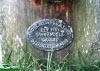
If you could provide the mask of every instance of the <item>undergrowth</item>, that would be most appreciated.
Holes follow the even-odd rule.
[[[93,53],[95,52],[91,50],[87,53],[82,52],[82,51],[81,49],[77,49],[76,51],[75,49],[75,53],[74,51],[69,59],[69,55],[68,54],[63,58],[61,59],[63,60],[54,60],[52,57],[53,52],[49,52],[48,54],[48,58],[46,59],[35,59],[35,60],[31,57],[33,56],[28,56],[29,57],[28,61],[27,61],[23,63],[23,61],[26,61],[24,60],[27,56],[24,56],[22,60],[19,60],[20,67],[25,69],[25,71],[100,71],[100,61],[99,57],[100,59],[100,54],[99,52],[95,53]]]
[[[1,69],[10,69],[9,71],[16,71],[14,70],[11,69],[17,69],[15,70],[17,71],[100,71],[100,52],[99,52],[95,50],[90,49],[90,50],[83,49],[79,48],[73,50],[73,52],[70,56],[69,58],[69,54],[66,54],[66,56],[60,60],[58,59],[56,59],[56,60],[52,58],[53,52],[48,52],[48,58],[40,59],[34,59],[33,55],[29,52],[28,53],[27,49],[29,45],[28,46],[26,41],[26,45],[23,46],[22,49],[24,53],[23,57],[22,57],[16,61],[17,62],[13,64],[12,61],[12,59],[11,59],[13,55],[13,50],[7,54],[6,59],[5,65],[0,65],[0,69],[1,67],[0,71],[5,71]],[[18,52],[18,55],[20,55],[20,52]]]

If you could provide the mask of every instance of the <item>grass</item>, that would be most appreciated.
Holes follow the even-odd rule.
[[[69,59],[67,54],[66,57],[61,60],[53,60],[52,57],[53,52],[49,52],[48,55],[48,59],[41,59],[33,60],[31,56],[29,58],[30,62],[31,63],[27,62],[23,64],[19,63],[22,64],[20,66],[26,69],[24,70],[27,71],[43,71],[41,70],[46,71],[100,71],[100,63],[99,56],[98,58],[99,53],[95,53],[97,54],[97,58],[95,55],[95,59],[94,56],[95,54],[91,51],[88,53],[82,53],[82,52],[79,48],[74,54],[74,51],[72,55]],[[20,62],[24,62],[22,61],[24,60],[20,61]]]
[[[56,60],[52,59],[52,56],[53,52],[48,52],[48,58],[46,59],[35,59],[34,61],[32,54],[31,56],[28,52],[27,54],[27,50],[24,49],[25,55],[26,56],[24,56],[20,59],[18,63],[17,62],[15,68],[12,64],[11,66],[12,63],[10,63],[11,61],[10,59],[12,52],[10,53],[7,59],[8,59],[8,67],[7,65],[3,65],[4,67],[5,68],[0,68],[0,71],[8,71],[6,70],[13,71],[24,71],[22,70],[27,71],[43,71],[41,70],[46,71],[100,71],[100,61],[99,57],[100,59],[99,54],[100,56],[99,52],[96,53],[92,52],[92,50],[87,53],[82,52],[82,49],[78,49],[74,51],[76,52],[73,52],[70,58],[68,58],[69,55],[68,54],[61,60]]]
[[[48,52],[48,58],[46,59],[34,59],[33,55],[27,51],[27,49],[29,46],[27,43],[26,41],[25,44],[22,48],[22,49],[24,53],[24,54],[20,59],[19,57],[16,63],[13,63],[12,59],[13,57],[13,48],[12,48],[11,49],[9,53],[7,53],[5,61],[6,61],[5,64],[6,65],[0,65],[0,71],[43,71],[41,70],[46,71],[100,71],[100,52],[98,52],[94,50],[91,49],[89,50],[84,49],[80,48],[74,49],[72,54],[71,54],[69,59],[69,54],[65,54],[67,55],[63,58],[61,59],[63,60],[55,60],[52,58],[53,52]],[[11,45],[9,44],[8,43],[9,47],[9,48],[11,47],[9,46],[13,47],[12,42]],[[20,56],[20,52],[19,51],[17,56]]]

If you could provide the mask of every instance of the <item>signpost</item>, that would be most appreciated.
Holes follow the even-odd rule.
[[[59,50],[71,44],[73,40],[73,30],[71,26],[66,22],[62,21],[64,20],[54,19],[43,19],[38,21],[36,22],[35,22],[28,28],[27,33],[26,35],[28,40],[33,46],[34,47],[44,51],[52,51]]]

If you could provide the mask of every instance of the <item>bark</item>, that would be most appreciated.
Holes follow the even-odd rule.
[[[31,6],[29,14],[30,12],[31,16],[30,14],[31,18],[29,19],[33,20],[29,23],[35,23],[33,22],[41,19],[45,19],[43,18],[47,19],[51,19],[49,18],[56,19],[60,19],[65,21],[69,23],[70,25],[70,11],[71,1],[69,0],[64,0],[63,2],[59,3],[53,3],[49,0],[45,1],[47,0],[37,0],[39,1],[35,0],[30,0],[30,8]],[[67,53],[71,53],[72,51],[73,45],[68,46],[70,47],[65,47],[65,48],[58,51],[55,51],[53,54],[53,58],[56,59],[62,59],[65,55],[66,57]],[[41,57],[42,56],[43,58],[47,58],[47,52],[41,51],[36,49],[35,50],[33,46],[33,50],[30,51],[33,52],[33,56],[37,57]],[[42,55],[40,55],[41,53]]]
[[[78,48],[87,49],[91,49],[93,43],[98,42],[100,41],[96,41],[100,38],[99,32],[100,34],[100,11],[99,7],[100,8],[99,0],[93,1],[95,0],[63,0],[65,1],[59,4],[55,3],[51,4],[51,2],[45,2],[48,1],[53,1],[51,0],[14,0],[10,2],[11,1],[5,0],[3,1],[5,1],[3,5],[6,5],[6,7],[10,7],[6,9],[5,24],[5,25],[7,36],[6,35],[7,40],[8,44],[9,43],[10,47],[6,46],[3,51],[6,53],[6,56],[4,57],[8,56],[12,49],[14,51],[12,55],[12,59],[15,63],[18,57],[23,57],[15,54],[17,54],[20,52],[21,52],[20,54],[23,55],[23,53],[22,49],[19,49],[22,47],[27,49],[26,53],[28,53],[32,54],[34,58],[46,58],[47,56],[47,52],[41,51],[37,49],[28,44],[30,43],[26,42],[26,36],[25,38],[27,28],[36,21],[41,20],[39,19],[49,18],[53,18],[60,19],[64,20],[73,26],[74,30],[74,40],[72,44],[68,47],[65,47],[64,49],[57,51],[54,52],[53,57],[55,59],[62,59],[65,55],[66,57],[67,53],[71,54],[73,50],[73,48],[77,49]],[[20,41],[19,41],[20,39],[23,43],[23,47],[22,45],[21,47],[22,43],[19,43]],[[2,35],[2,31],[0,30],[0,36]],[[1,20],[0,21],[0,28],[1,30]],[[16,40],[15,38],[17,38],[17,42]],[[9,41],[11,41],[11,42],[8,42]],[[1,15],[0,18],[1,19]],[[2,25],[4,25],[3,23]],[[3,28],[2,30],[4,30]],[[1,43],[1,40],[0,42]],[[1,44],[0,45],[1,47]],[[13,59],[14,58],[16,59]]]
[[[85,0],[77,0],[73,1],[73,2],[71,10],[71,21],[73,25],[75,34],[74,44],[74,48],[80,48],[84,50],[84,49],[87,50],[91,50],[92,44],[96,42],[97,41],[96,37],[97,37],[96,31],[96,27],[97,27],[95,23],[95,19],[96,15],[95,13],[96,13],[95,9],[93,5],[93,3],[94,5],[93,0],[87,0],[89,1]],[[94,2],[96,2],[95,0]],[[83,50],[82,52],[84,52]]]
[[[40,0],[40,2],[36,2],[35,0],[30,0],[31,8],[30,10],[33,10],[31,11],[32,16],[31,19],[35,20],[31,22],[33,22],[36,21],[40,19],[47,18],[51,18],[62,19],[66,21],[67,22],[68,22],[73,26],[74,30],[74,37],[75,37],[73,42],[70,46],[58,51],[55,51],[53,54],[53,58],[56,59],[61,59],[68,54],[71,55],[71,54],[73,50],[73,48],[77,48],[75,49],[79,48],[86,49],[91,49],[92,43],[95,42],[96,39],[94,38],[96,37],[95,34],[95,27],[96,27],[94,23],[96,22],[94,21],[95,15],[95,9],[94,11],[93,6],[91,2],[90,1],[82,0],[68,0],[61,4],[57,5],[53,5],[53,6],[49,4],[43,0]],[[39,54],[43,54],[42,56],[43,58],[46,57],[47,57],[47,52],[40,51],[36,49],[36,50],[40,52],[36,53],[36,52],[32,54],[36,56],[42,57],[40,56],[42,55],[39,56]],[[32,51],[34,52],[34,50]]]

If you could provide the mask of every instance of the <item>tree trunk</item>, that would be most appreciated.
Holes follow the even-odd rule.
[[[47,0],[30,0],[31,10],[30,8],[31,12],[32,16],[31,14],[32,18],[31,16],[32,22],[33,24],[35,20],[36,21],[37,21],[41,19],[58,19],[63,20],[67,22],[69,23],[67,24],[71,24],[70,21],[70,9],[71,3],[70,5],[70,0],[54,0],[56,1],[49,0],[45,1]],[[65,56],[68,55],[66,54],[70,52],[71,54],[72,49],[72,45],[68,46],[70,47],[65,47],[65,48],[54,52],[53,54],[53,58],[56,59],[61,59]],[[33,53],[34,56],[34,53],[37,57],[42,52],[44,58],[47,58],[47,52],[44,51],[40,51],[40,52],[40,53],[36,53],[37,52]],[[33,50],[34,49],[32,52],[34,52],[34,50],[35,50],[33,46]],[[62,2],[57,2],[60,1]]]
[[[92,46],[93,47],[97,48],[96,45],[94,45],[96,46],[92,45],[97,43],[100,42],[99,40],[98,42],[98,40],[100,36],[98,38],[99,32],[100,31],[98,27],[100,27],[99,18],[99,10],[100,12],[99,8],[100,8],[99,0],[96,1],[92,0],[74,0],[71,8],[71,21],[73,25],[75,34],[74,45],[74,47],[75,49],[80,48],[84,50],[84,49],[87,50],[91,50]],[[83,50],[82,52],[84,52]]]
[[[1,43],[2,43],[2,46],[0,45],[1,48],[3,48],[3,51],[4,52],[6,52],[5,57],[3,58],[5,58],[9,55],[12,50],[13,52],[12,57],[12,61],[16,62],[17,58],[20,57],[18,58],[22,57],[23,53],[22,48],[24,48],[28,49],[28,52],[26,50],[26,53],[30,53],[35,57],[33,58],[47,58],[47,52],[41,51],[37,49],[36,49],[30,45],[26,41],[26,36],[25,36],[27,28],[36,21],[46,18],[51,19],[49,18],[58,19],[64,20],[73,26],[74,30],[74,40],[72,44],[70,46],[66,47],[63,49],[54,52],[53,57],[55,59],[62,59],[65,55],[66,57],[67,53],[71,54],[73,50],[73,48],[77,49],[78,48],[87,49],[91,49],[93,43],[96,43],[100,41],[100,19],[99,21],[100,17],[100,4],[99,0],[64,0],[64,2],[58,3],[53,2],[55,3],[49,2],[54,0],[14,0],[12,1],[4,0],[5,2],[1,5],[5,5],[3,6],[8,8],[3,8],[6,9],[6,15],[3,23],[2,24],[0,19],[0,29],[2,29],[4,32],[5,30],[7,34],[6,38],[7,40],[6,42],[9,43],[10,46],[3,47],[4,44],[3,44],[4,42],[2,41],[1,40],[1,35],[3,35],[2,37],[4,41],[5,34],[4,36],[3,34],[5,33],[0,30],[0,43]],[[4,26],[6,27],[6,30],[3,29]],[[0,14],[0,18],[1,20],[1,16]],[[1,8],[3,7],[1,6],[0,6]],[[22,43],[23,41],[23,45]],[[19,55],[16,55],[17,54]],[[13,59],[14,58],[16,59]]]
[[[74,40],[72,44],[70,46],[58,51],[55,51],[53,55],[53,58],[56,59],[61,59],[68,54],[70,55],[72,53],[73,49],[74,48],[91,49],[92,44],[97,40],[95,34],[96,36],[95,30],[96,32],[96,25],[94,24],[95,22],[95,9],[93,7],[93,1],[91,0],[85,1],[87,0],[67,0],[63,3],[58,5],[51,5],[46,2],[43,0],[38,0],[36,3],[35,0],[31,0],[30,3],[31,3],[31,7],[32,13],[30,14],[34,15],[33,18],[30,19],[33,19],[32,22],[36,21],[40,19],[47,18],[51,18],[62,19],[64,20],[73,26],[74,30]],[[42,53],[43,55],[41,56],[46,57],[47,57],[47,52],[45,52],[42,51],[39,53],[41,54],[41,52],[42,52]],[[34,53],[32,54],[37,54],[36,57],[37,55],[38,57],[38,53]]]

